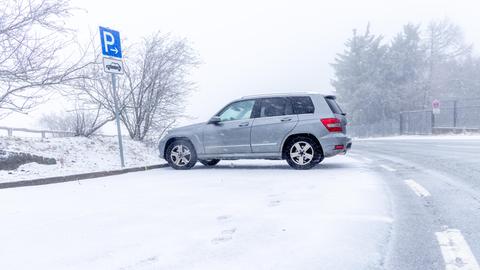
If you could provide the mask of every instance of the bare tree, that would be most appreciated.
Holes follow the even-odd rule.
[[[141,43],[128,49],[124,54],[126,58],[124,65],[125,71],[124,76],[117,76],[117,94],[120,114],[120,118],[132,139],[142,141],[147,137],[156,139],[167,128],[171,127],[182,114],[183,105],[185,97],[192,88],[193,83],[188,80],[189,71],[199,63],[193,50],[185,39],[177,39],[168,34],[155,33],[151,36],[143,39]],[[80,92],[83,99],[99,105],[113,116],[115,108],[110,76],[104,73],[97,53],[97,60],[95,65],[91,65],[83,70],[83,79],[77,80],[74,84],[75,88]]]
[[[80,136],[89,137],[99,132],[100,128],[115,118],[111,115],[106,113],[100,104],[95,104],[81,99],[77,96],[69,95],[74,98],[74,108],[61,114],[54,113],[44,114],[39,120],[39,124],[44,127],[51,130],[64,131],[74,133],[75,136]]]
[[[89,137],[99,132],[100,128],[113,119],[113,117],[105,119],[102,114],[102,109],[99,105],[97,108],[92,108],[84,105],[77,106],[74,109],[61,114],[51,113],[45,114],[39,119],[39,123],[41,126],[50,130],[59,131],[65,131],[73,133],[76,136],[80,136]]]
[[[79,79],[72,81],[70,85],[74,88],[74,91],[64,91],[63,94],[71,99],[75,99],[82,103],[84,107],[93,108],[97,110],[98,116],[97,115],[98,120],[97,125],[102,126],[115,119],[114,117],[115,111],[114,98],[114,94],[112,90],[111,79],[110,74],[106,74],[103,70],[100,54],[95,49],[93,53],[95,61],[81,70]],[[125,102],[129,93],[120,87],[117,87],[117,96],[119,100],[119,107],[121,111],[125,106]],[[120,75],[117,79],[120,85],[123,85],[124,77]]]
[[[449,85],[449,80],[452,80],[451,76],[452,72],[450,72],[451,66],[457,62],[468,59],[471,54],[472,46],[466,44],[463,35],[461,28],[445,18],[445,19],[438,21],[432,21],[428,26],[426,32],[426,48],[428,69],[426,76],[426,83],[424,91],[424,98],[423,103],[425,108],[429,107],[429,102],[433,95],[437,95],[437,97],[452,89],[442,89],[443,86]]]
[[[13,111],[18,112],[25,112],[37,105],[43,95],[42,90],[75,79],[75,74],[86,65],[81,57],[73,61],[67,61],[70,56],[63,49],[72,42],[72,31],[65,26],[64,20],[71,15],[71,9],[68,0],[0,0],[0,117]],[[67,67],[65,63],[69,63]]]
[[[143,40],[139,51],[132,60],[127,62],[126,74],[123,86],[129,93],[126,100],[125,106],[121,113],[122,120],[129,133],[130,137],[135,140],[144,140],[149,133],[161,132],[168,127],[182,114],[185,97],[191,89],[193,83],[188,80],[189,70],[199,64],[192,49],[186,40],[173,38],[170,34],[162,34],[158,32]]]

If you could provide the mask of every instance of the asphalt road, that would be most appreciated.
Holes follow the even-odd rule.
[[[479,269],[478,264],[480,260],[480,139],[466,138],[398,139],[359,140],[355,142],[351,154],[354,158],[361,160],[385,180],[392,203],[392,210],[394,221],[389,241],[389,245],[384,262],[387,269]]]

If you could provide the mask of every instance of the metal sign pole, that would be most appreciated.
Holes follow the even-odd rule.
[[[117,130],[119,146],[120,153],[121,167],[125,167],[124,160],[123,147],[121,129],[119,116],[118,99],[116,88],[116,77],[114,73],[112,73],[112,87],[113,95],[115,110],[115,114]]]
[[[117,131],[120,154],[121,168],[125,167],[124,159],[122,138],[120,122],[120,114],[118,104],[118,96],[116,86],[116,74],[123,74],[123,67],[120,34],[118,31],[100,26],[99,28],[101,44],[103,58],[103,62],[104,72],[112,74],[112,95],[114,100],[116,125],[117,125]]]

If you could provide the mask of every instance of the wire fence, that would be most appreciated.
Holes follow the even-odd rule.
[[[349,126],[349,134],[354,137],[372,137],[402,135],[422,135],[451,133],[474,132],[480,132],[480,99],[464,99],[460,100],[448,100],[442,101],[439,111],[435,113],[433,110],[425,110],[407,111],[401,112],[398,119],[390,119],[371,124],[359,125],[353,125]]]
[[[401,135],[405,134],[410,135],[428,135],[433,133],[433,123],[434,123],[432,111],[426,110],[421,110],[417,111],[409,111],[400,113],[400,125],[399,129]]]
[[[399,120],[386,120],[370,124],[358,125],[349,125],[347,130],[348,134],[354,137],[380,137],[385,136],[400,135],[400,129]]]
[[[445,128],[476,129],[480,128],[480,99],[465,99],[461,100],[449,100],[442,102],[440,113],[434,115],[434,127]]]

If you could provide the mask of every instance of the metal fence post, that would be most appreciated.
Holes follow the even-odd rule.
[[[403,112],[400,112],[399,116],[400,120],[399,125],[399,129],[400,135],[403,135]]]
[[[453,127],[456,128],[457,126],[457,100],[454,100],[453,103]]]
[[[11,129],[7,129],[8,133],[8,137],[12,137],[13,135],[13,129],[9,128]]]
[[[434,134],[435,120],[435,113],[434,115],[433,111],[431,111],[431,134]]]

